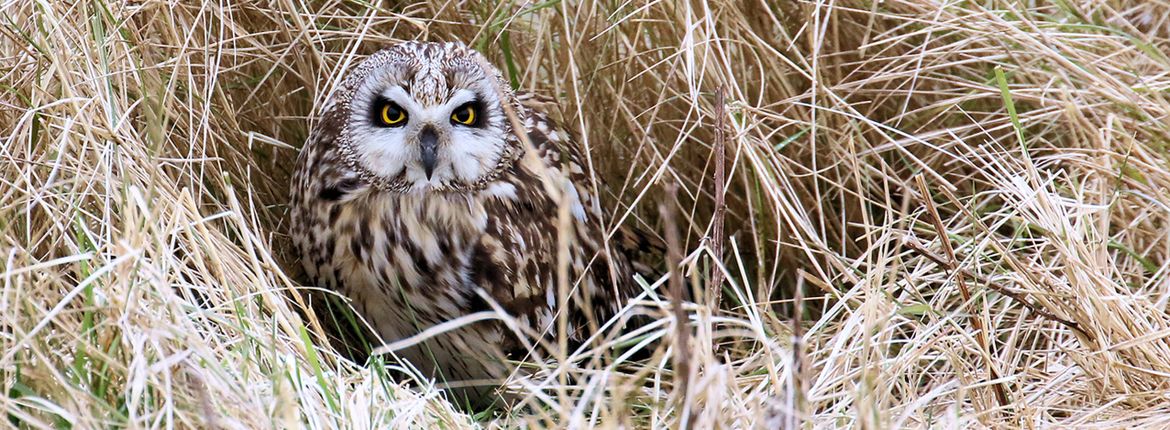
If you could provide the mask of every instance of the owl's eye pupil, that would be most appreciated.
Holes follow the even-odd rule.
[[[477,114],[475,106],[471,104],[465,104],[454,111],[451,117],[453,122],[458,124],[471,126],[475,124],[477,116]]]
[[[403,110],[397,105],[391,102],[388,102],[383,105],[380,111],[380,119],[383,125],[392,126],[400,126],[405,124],[407,117],[405,111]]]

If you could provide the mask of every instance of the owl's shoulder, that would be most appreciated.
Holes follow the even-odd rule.
[[[520,90],[515,92],[516,100],[524,107],[531,110],[548,113],[559,113],[559,106],[555,99],[546,95],[537,93]]]
[[[548,167],[566,177],[580,192],[587,207],[592,203],[591,193],[584,187],[589,181],[589,161],[587,151],[578,137],[569,130],[563,127],[563,114],[555,100],[543,95],[525,92],[517,92],[516,98],[527,111],[527,117],[524,124],[531,144],[538,151],[538,156]]]

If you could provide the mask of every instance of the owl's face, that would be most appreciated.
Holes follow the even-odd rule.
[[[422,192],[463,190],[476,187],[504,168],[519,149],[503,105],[508,104],[518,115],[520,107],[497,69],[489,65],[480,54],[458,43],[445,44],[408,42],[378,52],[361,64],[347,80],[344,89],[348,113],[340,142],[354,166],[388,189],[401,192]]]

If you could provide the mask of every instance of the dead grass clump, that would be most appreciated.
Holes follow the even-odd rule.
[[[5,422],[19,427],[474,427],[478,425],[553,427],[1107,427],[1165,427],[1170,379],[1170,239],[1170,26],[1170,5],[1164,1],[940,2],[917,0],[815,2],[469,2],[401,4],[374,2],[147,2],[9,2],[0,4],[0,393]],[[629,310],[659,316],[656,324],[568,358],[531,378],[510,383],[530,407],[468,414],[452,408],[433,385],[390,357],[365,364],[346,361],[325,340],[290,264],[283,224],[289,168],[316,110],[344,72],[383,44],[413,39],[465,41],[505,68],[515,86],[557,98],[565,125],[585,140],[615,222],[664,232],[658,209],[667,183],[679,184],[674,206],[686,286],[704,292],[686,308],[690,351],[673,350],[677,323],[662,278]],[[648,360],[628,360],[623,352],[666,338]],[[670,362],[685,354],[690,374],[674,375]]]

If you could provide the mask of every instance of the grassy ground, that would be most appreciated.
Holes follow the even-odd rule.
[[[561,426],[739,428],[1170,427],[1170,36],[1170,3],[1165,0],[948,1],[938,0],[835,1],[487,2],[186,2],[0,1],[0,394],[0,425],[35,428],[164,427],[216,428]],[[597,176],[608,180],[613,218],[661,233],[671,221],[681,229],[684,283],[705,292],[687,309],[690,351],[681,351],[662,279],[635,304],[661,321],[645,336],[618,339],[602,349],[662,338],[660,349],[644,360],[559,360],[551,370],[511,384],[527,401],[526,409],[464,412],[445,402],[439,390],[390,357],[366,364],[342,360],[304,309],[307,288],[296,283],[283,226],[289,169],[315,112],[343,72],[380,46],[407,39],[460,40],[477,47],[507,71],[514,85],[559,99],[567,127],[586,140]],[[679,184],[678,199],[667,199],[667,183]],[[683,356],[691,372],[674,372]]]

